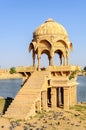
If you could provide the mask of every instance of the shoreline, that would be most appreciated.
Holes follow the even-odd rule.
[[[23,79],[23,76],[21,74],[17,73],[12,74],[8,73],[1,73],[0,76],[0,80],[11,79],[15,79],[19,78]]]

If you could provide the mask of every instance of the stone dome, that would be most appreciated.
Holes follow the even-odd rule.
[[[65,36],[67,37],[67,33],[64,27],[60,24],[56,22],[52,19],[47,19],[49,20],[45,21],[46,22],[41,25],[34,31],[33,36],[37,36],[46,35],[52,35]]]

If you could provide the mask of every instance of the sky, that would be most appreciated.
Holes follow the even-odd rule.
[[[68,34],[70,40],[73,44],[73,48],[74,48],[72,52],[70,52],[70,64],[77,65],[79,65],[83,68],[86,64],[86,0],[33,0],[0,0],[0,68],[8,68],[20,66],[28,66],[32,65],[32,54],[28,52],[29,45],[33,37],[33,33],[38,26],[45,22],[48,18],[52,18],[53,19],[64,26]],[[46,60],[44,60],[43,63],[44,65]]]

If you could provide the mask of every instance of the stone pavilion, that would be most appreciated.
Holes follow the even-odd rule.
[[[69,53],[73,48],[72,42],[70,41],[66,30],[63,26],[52,19],[49,19],[46,21],[35,30],[33,34],[33,38],[29,46],[29,51],[33,52],[32,53],[33,65],[28,67],[17,67],[16,70],[19,74],[20,73],[27,77],[23,85],[23,86],[17,94],[15,98],[9,107],[6,113],[5,114],[6,117],[17,118],[19,119],[22,118],[28,119],[30,116],[34,116],[39,111],[43,110],[47,111],[48,109],[52,109],[59,108],[68,110],[70,106],[72,106],[76,104],[77,100],[76,85],[77,87],[76,76],[77,78],[76,71],[80,69],[79,66],[75,66],[70,64],[69,61]],[[41,65],[41,60],[42,54],[46,54],[48,62],[48,66],[46,68],[42,68]],[[57,59],[53,58],[56,53],[58,55]],[[59,64],[55,64],[55,60],[58,60]],[[44,65],[46,62],[46,60],[44,60]]]

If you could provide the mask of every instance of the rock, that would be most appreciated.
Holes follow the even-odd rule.
[[[52,121],[49,125],[53,126],[51,125],[53,125]]]
[[[81,119],[79,122],[80,123],[82,123]]]
[[[2,125],[1,128],[4,128],[4,125]]]
[[[64,115],[63,120],[66,120],[66,116],[65,117]]]
[[[67,124],[70,124],[72,122],[68,121]]]
[[[14,127],[12,126],[9,127],[10,130],[14,130]]]
[[[59,112],[59,116],[63,116],[64,114],[64,112]]]
[[[54,114],[53,117],[56,121],[58,117],[58,116],[55,112]]]
[[[42,128],[46,128],[45,124],[44,126],[43,124]]]
[[[20,122],[16,122],[16,126],[21,126]]]
[[[37,124],[37,122],[34,122],[34,124]]]
[[[75,114],[73,115],[75,116],[79,116],[81,115],[77,113]]]
[[[47,120],[46,120],[44,121],[43,122],[43,123],[47,123]]]
[[[36,128],[36,130],[41,130],[41,128]]]
[[[24,130],[29,130],[28,126],[24,126]]]
[[[75,123],[71,123],[72,127],[74,124]]]
[[[79,127],[81,125],[79,124],[75,124],[76,127]]]
[[[61,122],[58,121],[56,124],[57,125],[61,125]]]

